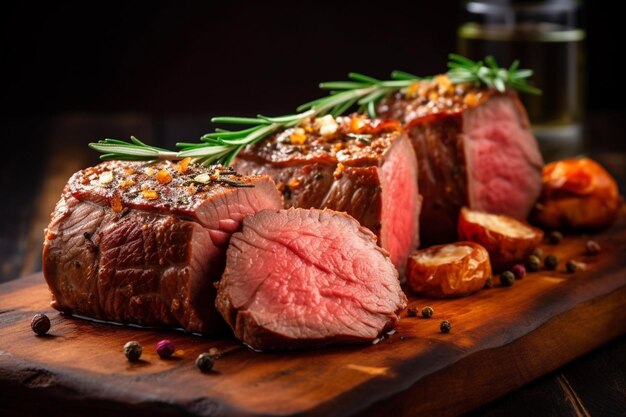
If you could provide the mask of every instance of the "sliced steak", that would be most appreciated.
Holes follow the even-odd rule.
[[[144,325],[181,327],[190,332],[213,333],[224,325],[214,307],[215,290],[212,283],[219,278],[224,268],[226,248],[231,234],[239,229],[242,217],[262,209],[282,207],[282,200],[272,180],[267,177],[241,177],[232,172],[187,165],[185,161],[178,164],[163,162],[150,165],[138,162],[108,162],[75,173],[67,184],[46,231],[43,253],[43,272],[52,294],[52,306],[61,311],[103,320]]]
[[[468,85],[452,85],[447,77],[439,76],[430,81],[420,82],[384,101],[379,106],[380,116],[399,120],[404,124],[418,159],[419,177],[419,188],[424,200],[420,221],[421,241],[429,244],[456,241],[456,223],[460,208],[464,206],[477,210],[526,218],[540,192],[543,161],[536,141],[531,131],[525,110],[514,91],[499,93],[495,90],[479,88]]]
[[[399,320],[399,313],[406,307],[406,298],[400,287],[397,272],[387,256],[376,244],[375,235],[346,214],[328,210],[289,209],[285,210],[265,210],[244,219],[242,230],[232,236],[227,255],[226,269],[218,285],[217,308],[233,329],[238,338],[255,349],[285,349],[341,343],[373,341],[384,332],[394,328]]]
[[[327,208],[348,213],[375,234],[381,247],[387,250],[394,264],[402,274],[405,268],[409,253],[419,245],[418,222],[421,200],[417,186],[417,168],[413,149],[397,122],[366,119],[357,115],[334,119],[330,116],[313,120],[299,127],[288,129],[256,145],[247,147],[240,153],[236,165],[239,172],[246,174],[266,174],[273,178],[284,195],[285,207],[316,208]]]

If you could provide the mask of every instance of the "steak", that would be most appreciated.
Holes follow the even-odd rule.
[[[242,231],[233,234],[227,253],[226,269],[218,285],[217,307],[238,338],[255,349],[284,349],[354,342],[372,342],[384,332],[393,329],[399,321],[399,314],[406,306],[406,297],[400,287],[397,271],[384,251],[377,246],[374,234],[348,215],[330,210],[289,209],[285,210],[264,210],[243,220]]]
[[[213,333],[225,326],[214,306],[215,289],[213,284],[221,275],[225,262],[225,252],[231,234],[238,230],[243,216],[268,208],[281,208],[282,201],[273,181],[267,177],[242,177],[229,170],[220,168],[204,168],[184,161],[177,163],[107,162],[78,172],[71,177],[51,217],[51,221],[46,231],[43,252],[43,272],[52,294],[52,306],[60,311],[102,320],[143,325],[180,327],[189,332]]]
[[[283,194],[286,208],[325,208],[346,212],[375,234],[381,247],[388,251],[393,263],[402,274],[405,268],[409,253],[419,245],[418,222],[421,200],[417,186],[417,168],[413,150],[399,123],[395,121],[370,120],[362,116],[334,118],[327,116],[309,121],[298,127],[287,129],[256,145],[249,146],[240,153],[236,162],[237,170],[244,174],[265,174],[272,177]]]
[[[419,189],[424,198],[420,221],[421,242],[430,244],[456,241],[457,219],[461,207],[467,206],[475,210],[508,215],[522,219],[527,217],[541,189],[541,176],[543,161],[536,141],[532,133],[524,107],[512,89],[500,94],[497,90],[476,87],[466,84],[453,85],[446,76],[439,76],[431,80],[422,81],[382,102],[378,108],[380,116],[398,120],[403,123],[417,155],[419,172]]]

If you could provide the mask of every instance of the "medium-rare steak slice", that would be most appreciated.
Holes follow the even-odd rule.
[[[216,168],[208,169],[183,161],[178,163],[107,162],[75,173],[67,184],[46,231],[43,253],[43,271],[53,297],[52,306],[61,311],[103,320],[144,325],[181,327],[190,332],[212,333],[224,325],[214,306],[215,289],[213,283],[223,273],[225,253],[230,235],[239,229],[243,216],[268,208],[281,208],[282,201],[273,181],[267,177],[242,177],[229,170]]]
[[[255,349],[286,349],[342,343],[373,341],[384,332],[393,329],[399,320],[399,314],[406,306],[406,297],[400,287],[397,271],[384,252],[377,246],[374,234],[348,215],[330,210],[292,209],[283,210],[265,210],[245,218],[241,232],[233,234],[227,254],[226,269],[218,285],[217,308],[233,329],[238,338]]]
[[[256,145],[247,147],[239,154],[236,164],[238,171],[244,174],[265,174],[272,177],[283,194],[286,207],[313,208],[325,208],[346,212],[372,231],[378,238],[379,245],[388,251],[394,264],[403,275],[409,253],[419,245],[418,222],[421,200],[417,186],[417,169],[413,149],[396,121],[373,120],[355,115],[335,119],[329,116],[309,121],[298,127],[288,129]]]
[[[526,218],[540,192],[543,161],[529,124],[525,110],[514,91],[500,93],[493,89],[478,88],[467,84],[452,85],[446,76],[439,76],[431,80],[422,81],[382,102],[378,109],[381,116],[399,120],[404,124],[417,156],[419,172],[419,189],[424,198],[420,221],[420,232],[423,243],[442,243],[456,240],[456,223],[460,208],[466,206],[476,210],[513,216],[519,218]]]

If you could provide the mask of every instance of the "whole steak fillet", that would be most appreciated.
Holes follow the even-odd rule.
[[[229,170],[210,169],[184,162],[177,164],[166,162],[148,164],[140,162],[107,162],[78,172],[71,177],[46,229],[43,253],[43,272],[52,294],[52,306],[60,311],[105,320],[143,325],[181,327],[189,332],[212,333],[225,326],[214,306],[215,289],[212,283],[219,278],[224,268],[226,248],[231,234],[238,230],[244,216],[264,209],[282,207],[281,197],[268,177],[242,177]]]
[[[399,314],[406,306],[406,297],[400,287],[397,271],[385,253],[377,246],[374,234],[348,215],[329,210],[292,209],[283,210],[265,210],[244,219],[242,230],[233,235],[227,254],[226,269],[218,285],[216,306],[241,341],[256,349],[286,349],[342,343],[373,341],[385,331],[393,329],[399,321]]]
[[[456,241],[457,220],[460,208],[466,206],[476,210],[508,215],[523,219],[527,217],[541,190],[541,176],[543,161],[536,141],[532,133],[526,113],[515,92],[511,90],[501,93],[493,89],[478,88],[467,84],[453,85],[446,76],[439,76],[431,80],[421,81],[381,103],[378,108],[380,116],[398,120],[403,123],[417,155],[419,172],[419,189],[424,198],[420,221],[421,242],[430,244]]]
[[[394,265],[403,275],[409,253],[419,245],[418,223],[421,201],[417,186],[417,170],[415,156],[410,143],[396,121],[373,120],[354,115],[335,119],[330,116],[311,120],[299,127],[288,129],[256,145],[247,147],[239,154],[236,164],[237,170],[244,174],[266,174],[273,178],[284,196],[285,207],[314,208],[327,208],[348,213],[377,236],[379,245],[388,251]]]

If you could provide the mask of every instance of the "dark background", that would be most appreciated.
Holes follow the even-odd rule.
[[[2,12],[1,57],[3,72],[2,101],[10,116],[48,115],[63,112],[140,112],[155,115],[188,114],[214,115],[228,113],[289,112],[299,103],[318,96],[317,83],[324,80],[343,79],[348,71],[358,71],[385,78],[392,69],[402,69],[419,74],[430,74],[445,70],[446,55],[456,49],[456,29],[461,15],[460,0],[394,2],[374,7],[362,3],[268,2],[51,2],[42,6],[23,1],[9,6]],[[589,86],[587,103],[590,110],[624,109],[622,71],[617,62],[624,37],[619,14],[604,2],[585,3],[585,25],[588,31]]]

